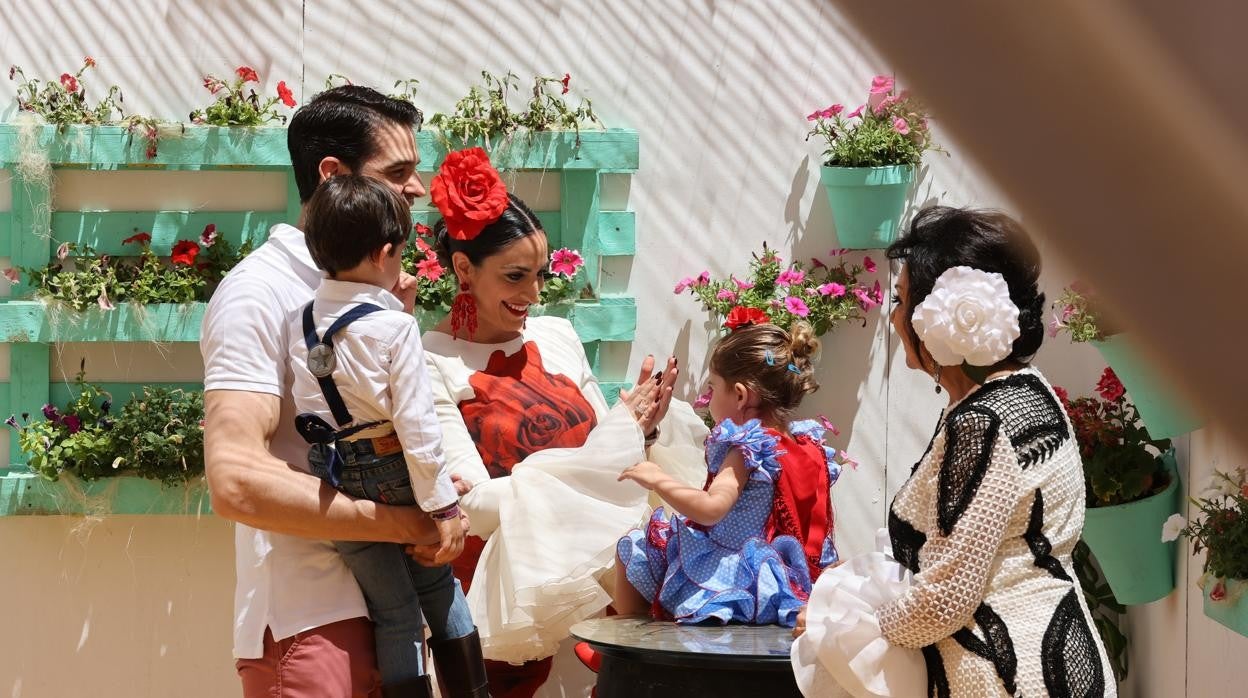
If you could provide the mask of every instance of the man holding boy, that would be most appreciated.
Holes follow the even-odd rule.
[[[236,572],[234,653],[245,696],[343,698],[380,695],[371,624],[358,585],[329,540],[357,540],[429,545],[440,539],[431,519],[417,507],[390,506],[343,495],[308,472],[307,445],[295,430],[288,361],[288,319],[311,300],[322,278],[298,228],[281,223],[271,230],[269,240],[231,271],[214,294],[204,319],[200,341],[205,367],[205,467],[215,513],[235,522]],[[416,107],[361,86],[343,86],[320,93],[294,115],[288,131],[288,145],[301,200],[305,205],[320,182],[336,174],[357,173],[379,179],[410,202],[427,194],[415,170],[419,159],[413,134],[421,118]],[[411,279],[403,279],[394,290],[410,309],[415,289]]]

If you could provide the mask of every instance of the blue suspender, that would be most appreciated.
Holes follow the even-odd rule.
[[[303,328],[305,335],[305,342],[311,358],[315,352],[323,356],[333,357],[333,338],[337,333],[356,320],[383,309],[373,304],[362,303],[351,308],[334,322],[327,330],[323,339],[317,335],[313,314],[313,303],[308,303],[303,312]],[[337,361],[328,358],[323,364],[328,370],[319,375],[314,371],[323,394],[334,418],[340,427],[349,423],[353,420],[332,377],[332,371]],[[328,349],[317,349],[321,345]]]
[[[309,303],[304,309],[302,319],[306,345],[309,351],[308,368],[317,379],[325,399],[338,426],[352,423],[353,419],[332,377],[332,372],[336,364],[332,341],[336,334],[357,319],[382,310],[379,306],[363,303],[349,309],[328,328],[323,338],[317,335],[313,315],[313,304]],[[313,449],[322,451],[330,484],[336,488],[340,486],[343,464],[342,458],[337,452],[337,442],[363,430],[383,423],[375,421],[336,430],[314,413],[304,413],[296,416],[296,428]]]

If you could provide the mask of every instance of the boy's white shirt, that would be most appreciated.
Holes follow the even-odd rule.
[[[401,444],[417,504],[425,511],[435,511],[455,504],[458,498],[442,448],[442,433],[434,407],[420,331],[414,316],[403,311],[402,302],[390,292],[375,285],[324,278],[316,291],[312,313],[317,332],[321,339],[332,323],[349,309],[366,302],[384,308],[354,321],[332,339],[336,363],[332,377],[354,422],[390,421]],[[304,336],[302,311],[293,316],[288,331],[292,393],[297,413],[313,412],[335,428],[345,428],[335,422],[318,382],[306,366],[308,351]]]
[[[206,391],[229,390],[272,395],[280,399],[279,421],[268,447],[272,455],[306,472],[308,446],[294,429],[295,410],[290,394],[288,330],[290,316],[311,300],[322,275],[309,255],[302,231],[284,223],[274,226],[267,241],[232,270],[213,295],[203,321],[200,344],[204,362]],[[331,542],[286,535],[235,524],[236,578],[233,651],[236,658],[261,658],[266,626],[276,641],[338,621],[367,616],[367,608],[356,581]]]

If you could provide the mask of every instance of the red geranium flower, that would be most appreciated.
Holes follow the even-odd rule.
[[[259,82],[258,76],[256,72],[253,68],[246,66],[241,66],[236,69],[236,74],[246,82]]]
[[[565,73],[561,81],[562,87],[562,94],[565,94],[569,92],[569,88],[570,78],[571,78],[570,73]]]
[[[94,58],[90,56],[86,56],[84,59],[85,66],[94,67],[96,66],[96,62]]]
[[[744,306],[735,306],[729,313],[723,325],[729,329],[734,330],[744,325],[757,324],[766,324],[770,322],[768,316],[762,311],[756,308]]]
[[[450,237],[459,240],[470,240],[476,237],[486,225],[495,221],[506,209],[509,203],[507,191],[497,171],[490,163],[487,153],[479,146],[449,153],[431,184],[430,193],[432,201],[442,214]]]
[[[171,253],[171,262],[176,265],[193,266],[200,251],[200,246],[195,242],[188,240],[182,240],[175,244]]]
[[[445,270],[433,256],[428,258],[423,259],[416,263],[416,267],[417,271],[416,276],[425,278],[431,281],[437,281],[443,274]]]
[[[1053,389],[1055,393],[1065,407],[1069,405],[1069,396],[1067,391],[1063,388],[1059,386],[1054,386]],[[1069,407],[1067,408],[1069,411]]]
[[[292,91],[286,85],[285,81],[279,81],[277,88],[277,92],[280,100],[288,107],[292,108],[296,106],[296,101],[294,100]]]
[[[151,234],[144,232],[140,232],[123,240],[123,244],[129,244],[133,243],[146,244],[150,243],[151,239]]]
[[[1098,382],[1096,388],[1097,392],[1106,400],[1112,402],[1116,402],[1122,397],[1125,392],[1125,388],[1111,368],[1107,367]]]
[[[74,93],[78,91],[78,83],[75,77],[67,73],[63,73],[60,79],[61,84],[67,92]]]

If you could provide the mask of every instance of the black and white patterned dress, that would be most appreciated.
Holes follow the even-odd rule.
[[[927,450],[891,504],[888,525],[895,558],[914,573],[913,585],[902,597],[876,610],[882,633],[892,644],[922,650],[928,674],[928,694],[933,698],[961,696],[1091,697],[1116,696],[1115,679],[1074,575],[1071,555],[1084,523],[1085,495],[1082,465],[1070,424],[1052,389],[1037,370],[1029,368],[986,383],[946,410]]]

